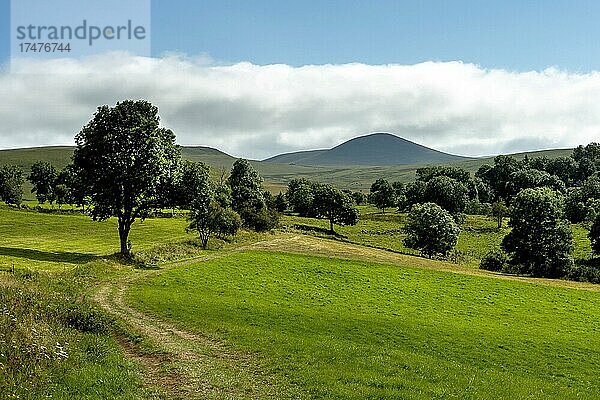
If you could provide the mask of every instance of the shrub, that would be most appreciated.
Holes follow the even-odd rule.
[[[240,213],[245,226],[259,232],[263,232],[271,230],[277,227],[279,223],[280,215],[275,211],[264,207],[257,210],[250,208],[243,209]]]
[[[600,284],[600,266],[596,265],[582,264],[575,264],[569,271],[566,276],[567,279],[575,281],[584,282],[588,282],[596,284]]]
[[[420,252],[430,258],[436,254],[447,255],[450,250],[456,245],[460,230],[451,214],[436,204],[432,203],[414,205],[409,213],[405,231],[407,235],[403,242],[407,247],[420,250]]]
[[[85,333],[104,334],[110,332],[113,327],[114,321],[103,312],[89,305],[70,303],[72,304],[59,305],[60,309],[58,311],[59,316],[65,325],[71,328]]]
[[[481,261],[479,268],[484,270],[497,272],[501,271],[505,271],[507,268],[508,259],[507,255],[503,252],[498,250],[494,250],[487,253]]]

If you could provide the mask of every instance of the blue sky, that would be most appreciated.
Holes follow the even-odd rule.
[[[485,68],[503,68],[516,71],[539,70],[552,66],[569,71],[583,72],[600,69],[600,1],[473,1],[434,1],[430,0],[412,1],[352,1],[330,0],[277,1],[271,0],[233,1],[153,0],[152,49],[154,57],[169,51],[178,51],[190,55],[207,54],[221,62],[250,61],[257,64],[282,63],[296,65],[359,62],[370,64],[412,64],[429,60],[442,61],[459,60],[480,65]],[[6,61],[9,51],[9,0],[0,0],[0,60]]]

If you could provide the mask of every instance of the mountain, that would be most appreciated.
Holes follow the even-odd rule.
[[[264,161],[268,162],[304,165],[339,165],[350,166],[354,165],[371,166],[410,165],[448,163],[468,160],[472,158],[458,156],[445,153],[423,146],[389,133],[375,133],[352,139],[333,148],[325,150],[304,151],[284,154],[272,157]]]
[[[278,162],[250,161],[265,181],[265,187],[275,193],[284,190],[288,182],[294,178],[304,177],[309,179],[332,184],[344,189],[360,190],[367,191],[372,183],[377,179],[383,177],[391,181],[399,181],[406,182],[414,180],[416,170],[424,164],[375,166],[363,165],[300,165],[285,161]],[[60,169],[70,162],[74,147],[61,146],[32,148],[0,150],[0,165],[9,164],[20,165],[28,175],[31,165],[36,161],[41,160],[50,162]],[[230,169],[236,158],[216,149],[205,147],[195,147],[183,146],[182,151],[183,159],[204,162],[210,166],[213,178],[218,179]],[[511,154],[518,159],[523,159],[526,154],[530,157],[545,156],[549,158],[555,158],[561,156],[568,156],[572,153],[572,149],[556,149],[550,150]],[[493,157],[470,159],[463,159],[458,156],[458,162],[454,161],[454,165],[464,168],[473,174],[482,164],[493,164]],[[35,198],[31,193],[31,184],[26,181],[24,186],[26,199],[31,200]],[[325,153],[330,150],[317,150],[313,154]],[[301,152],[305,154],[312,152]],[[299,153],[293,153],[287,156]]]

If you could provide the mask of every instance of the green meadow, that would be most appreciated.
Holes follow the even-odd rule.
[[[0,345],[0,397],[83,399],[174,398],[184,382],[199,382],[213,391],[206,393],[187,392],[180,398],[404,398],[541,399],[600,398],[600,387],[596,378],[600,363],[600,292],[592,285],[497,275],[476,269],[479,257],[498,245],[508,228],[498,232],[489,217],[467,216],[457,249],[462,254],[454,263],[416,258],[402,246],[404,215],[362,207],[359,225],[335,228],[340,236],[325,234],[326,221],[287,216],[282,219],[282,228],[268,235],[243,232],[233,242],[213,241],[209,250],[201,250],[193,235],[186,233],[184,218],[151,218],[135,224],[130,238],[136,255],[150,266],[123,264],[111,255],[119,248],[115,220],[98,223],[83,215],[60,215],[0,207],[0,269],[5,271],[14,262],[17,273],[0,272],[0,295],[3,307],[1,337],[10,339]],[[585,258],[591,255],[585,226],[573,226],[576,256]],[[16,340],[22,353],[36,356],[6,359],[9,341]],[[168,340],[162,334],[179,329],[186,333]],[[292,247],[295,237],[308,239]],[[377,264],[369,251],[381,255]],[[171,384],[171,392],[156,384]]]
[[[93,221],[90,217],[81,214],[63,215],[16,210],[4,207],[0,209],[0,233],[2,240],[0,247],[0,268],[7,269],[14,264],[17,269],[53,270],[71,268],[115,253],[119,246],[117,224],[115,218],[102,222]],[[193,237],[185,232],[186,223],[185,219],[155,218],[136,222],[132,228],[131,237],[134,252],[148,250],[163,243],[181,240]]]
[[[289,378],[312,398],[409,398],[414,399],[491,398],[593,398],[600,394],[597,372],[600,365],[600,293],[413,268],[407,266],[394,266],[261,251],[246,251],[210,261],[164,271],[130,289],[128,299],[146,312],[166,318],[183,327],[223,341],[240,350],[258,354],[265,368],[274,374]]]

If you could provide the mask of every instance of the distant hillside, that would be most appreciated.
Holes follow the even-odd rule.
[[[326,183],[330,183],[344,189],[367,191],[373,181],[383,177],[391,181],[398,181],[407,182],[414,179],[416,169],[425,165],[423,164],[376,166],[342,165],[321,166],[317,165],[303,165],[258,161],[250,161],[264,179],[266,188],[275,193],[285,189],[286,184],[292,179],[302,177]],[[34,162],[40,160],[48,161],[61,169],[69,163],[74,147],[44,147],[21,149],[0,150],[0,165],[7,164],[20,165],[28,175],[31,166]],[[207,147],[182,147],[182,155],[184,159],[204,162],[211,166],[212,178],[219,178],[222,172],[228,173],[236,158],[218,150]],[[550,158],[562,156],[568,156],[572,153],[572,149],[559,149],[513,154],[518,159],[523,159],[526,153],[530,157],[543,156]],[[493,164],[493,157],[453,161],[453,165],[462,167],[473,173],[483,164]],[[27,181],[24,186],[26,199],[34,199],[30,192],[31,186]],[[446,162],[433,162],[426,165],[441,164],[446,164]]]
[[[264,160],[268,162],[291,163],[301,165],[350,165],[373,166],[409,165],[424,164],[436,164],[462,161],[470,158],[457,156],[445,153],[423,146],[389,133],[375,133],[352,139],[328,150],[305,151],[280,155]]]

